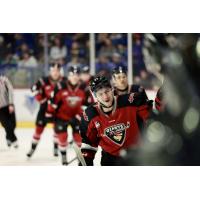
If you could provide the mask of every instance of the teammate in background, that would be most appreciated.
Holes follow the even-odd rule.
[[[66,151],[68,135],[67,132],[67,125],[71,125],[73,129],[73,133],[74,139],[77,143],[79,146],[81,143],[81,138],[79,132],[79,125],[81,117],[80,116],[83,110],[82,111],[82,106],[84,103],[85,99],[85,95],[84,88],[82,90],[82,87],[80,79],[80,69],[76,66],[73,66],[69,67],[68,72],[67,81],[63,81],[57,84],[53,93],[52,97],[49,102],[48,107],[48,112],[54,114],[55,114],[55,131],[58,137],[58,142],[62,160],[62,165],[67,165],[67,153]]]
[[[80,131],[82,138],[82,143],[81,150],[87,164],[88,165],[93,165],[93,160],[98,146],[101,146],[102,150],[101,165],[108,166],[116,165],[120,165],[120,161],[121,159],[120,154],[121,150],[124,150],[133,147],[137,147],[139,143],[140,134],[140,130],[137,122],[138,115],[144,122],[148,119],[150,112],[152,108],[152,102],[144,99],[140,93],[132,93],[118,96],[114,96],[114,92],[112,87],[109,81],[106,77],[98,76],[92,80],[90,84],[90,88],[97,100],[97,103],[88,107],[84,112],[82,118],[81,117]]]
[[[54,63],[50,65],[50,69],[49,76],[40,78],[32,87],[31,89],[33,93],[35,96],[35,98],[40,104],[39,112],[38,112],[36,120],[36,126],[32,141],[31,148],[27,155],[29,157],[31,157],[35,151],[38,144],[40,140],[42,134],[48,122],[49,123],[53,123],[53,116],[46,116],[45,113],[47,112],[48,100],[49,99],[51,94],[54,89],[56,84],[63,79],[64,79],[61,74],[61,68],[60,64]],[[56,134],[54,134],[54,156],[58,156],[58,151],[57,138]]]
[[[89,84],[91,80],[94,77],[90,74],[90,70],[89,66],[86,65],[82,67],[80,73],[80,78],[83,84],[84,86],[85,84],[85,90],[86,100],[85,105],[87,106],[91,104],[92,103],[94,103],[94,98],[93,98],[91,93],[89,89]]]
[[[0,75],[0,122],[4,128],[5,129],[6,135],[7,144],[10,148],[10,146],[14,146],[16,148],[18,147],[17,138],[14,132],[14,131],[16,127],[16,121],[14,104],[13,99],[13,89],[12,85],[6,76],[4,76]]]
[[[89,66],[86,65],[82,67],[80,73],[80,77],[81,81],[87,85],[88,87],[90,82],[91,81],[92,77],[90,74],[90,70]]]
[[[145,98],[143,99],[148,99],[148,98],[144,89],[144,88],[138,85],[129,85],[128,83],[127,70],[124,68],[126,67],[118,66],[112,70],[112,79],[114,86],[115,91],[115,95],[121,95],[131,93],[139,93]]]

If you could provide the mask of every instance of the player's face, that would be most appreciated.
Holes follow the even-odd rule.
[[[90,74],[88,73],[81,73],[80,78],[83,82],[88,82],[90,79]]]
[[[51,69],[50,67],[50,75],[53,80],[58,80],[60,78],[61,74],[60,69],[56,67],[52,67]]]
[[[114,94],[112,88],[101,88],[103,89],[99,89],[96,93],[96,95],[97,101],[101,103],[107,107],[111,107],[113,102],[114,96]]]
[[[120,73],[118,74],[114,74],[113,77],[113,82],[116,88],[122,90],[126,89],[128,85],[128,81],[127,76],[125,73]]]
[[[68,78],[68,79],[72,85],[77,85],[80,80],[80,75],[76,73],[69,73]]]

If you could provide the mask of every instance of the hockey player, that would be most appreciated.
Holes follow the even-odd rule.
[[[86,65],[82,67],[80,73],[80,77],[83,87],[85,86],[84,91],[85,89],[86,100],[85,105],[87,106],[91,104],[92,103],[94,103],[94,99],[89,89],[89,84],[91,80],[94,77],[90,74],[90,70],[89,66]]]
[[[15,110],[13,96],[13,87],[11,83],[7,77],[2,75],[0,75],[0,122],[4,128],[6,133],[6,138],[8,147],[12,146],[16,148],[18,147],[18,145],[17,138],[15,134],[16,122]]]
[[[81,138],[79,132],[79,122],[81,118],[82,108],[83,103],[84,104],[85,100],[85,96],[84,87],[82,90],[82,86],[80,80],[80,69],[76,66],[73,66],[69,67],[68,72],[67,81],[63,81],[57,84],[53,93],[52,97],[49,102],[48,109],[49,113],[55,113],[55,131],[58,136],[58,142],[62,160],[62,165],[67,165],[67,160],[66,151],[68,134],[67,133],[67,126],[70,125],[72,126],[74,139],[77,143],[79,146],[81,143]]]
[[[49,76],[40,78],[32,87],[31,89],[35,96],[35,98],[40,104],[39,113],[38,111],[36,122],[36,127],[35,132],[33,136],[31,147],[31,148],[27,155],[29,157],[31,157],[35,151],[47,123],[53,123],[53,116],[51,115],[52,116],[45,115],[47,111],[48,101],[52,92],[53,91],[56,84],[63,79],[62,75],[61,74],[61,68],[60,64],[55,63],[50,65],[50,69]],[[54,156],[58,156],[58,151],[57,138],[56,134],[54,134]]]
[[[148,98],[144,89],[144,88],[138,85],[129,85],[128,82],[127,72],[126,68],[121,66],[116,66],[112,71],[112,79],[114,86],[115,91],[115,95],[121,95],[131,93],[141,93],[141,94],[145,99],[149,99]]]
[[[97,76],[92,80],[90,84],[90,88],[97,100],[97,103],[88,107],[84,112],[82,118],[81,117],[80,131],[82,138],[82,143],[81,150],[87,164],[88,165],[93,165],[93,160],[98,146],[101,146],[102,150],[101,165],[120,165],[120,154],[121,150],[127,149],[132,147],[136,147],[139,143],[140,131],[137,121],[138,115],[145,122],[149,116],[150,112],[152,108],[151,102],[141,97],[141,94],[132,93],[118,96],[114,96],[114,92],[112,87],[109,81],[106,77]]]
[[[86,65],[82,67],[80,73],[80,78],[82,82],[84,82],[88,87],[90,82],[90,81],[92,77],[90,74],[90,70],[89,66]]]

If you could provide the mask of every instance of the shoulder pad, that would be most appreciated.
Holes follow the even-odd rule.
[[[83,116],[85,120],[89,122],[90,121],[95,117],[99,115],[99,112],[98,112],[96,107],[94,106],[97,104],[92,104],[94,105],[90,105],[83,113]]]
[[[141,87],[140,85],[133,85],[135,84],[131,85],[131,89],[130,92],[141,92],[139,91]]]

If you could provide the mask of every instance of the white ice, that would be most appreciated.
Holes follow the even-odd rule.
[[[5,133],[3,128],[0,128],[0,165],[9,166],[57,166],[61,165],[60,155],[59,157],[54,157],[53,154],[53,132],[51,128],[46,128],[43,134],[42,135],[40,142],[34,154],[31,158],[27,159],[26,155],[30,148],[31,144],[32,137],[34,132],[34,129],[30,129],[30,128],[25,129],[17,128],[15,132],[18,138],[19,147],[20,148],[16,149],[13,147],[9,148],[6,143],[5,137]],[[74,148],[68,148],[67,153],[68,151],[68,161],[69,161],[75,157],[75,153],[73,149]],[[98,151],[94,161],[94,165],[100,165],[100,151]],[[70,164],[70,166],[77,166],[78,161],[75,161]]]

